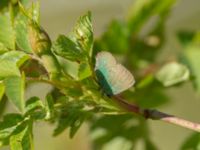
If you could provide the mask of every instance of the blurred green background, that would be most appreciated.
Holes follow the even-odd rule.
[[[112,19],[124,19],[131,5],[134,5],[134,0],[61,0],[46,0],[41,2],[41,23],[54,41],[56,36],[61,33],[68,33],[72,28],[78,17],[85,13],[89,9],[92,13],[94,32],[95,37],[99,37],[105,30]],[[200,0],[180,0],[173,8],[167,21],[166,26],[166,44],[160,49],[158,61],[164,59],[173,59],[178,52],[182,49],[178,42],[175,33],[180,30],[200,30]],[[56,137],[52,137],[52,133],[53,127],[46,123],[36,123],[34,130],[34,141],[36,150],[90,150],[90,135],[88,135],[88,128],[87,124],[84,124],[73,139],[69,139],[67,131]],[[200,97],[196,92],[195,94],[191,83],[185,83],[183,86],[170,88],[166,91],[170,98],[170,102],[163,106],[158,108],[161,111],[176,115],[192,121],[200,122],[199,112],[200,102]],[[192,132],[186,129],[158,121],[147,120],[150,126],[150,137],[154,143],[158,146],[160,150],[178,150],[184,141]],[[50,86],[43,84],[37,84],[28,88],[27,93],[27,97],[38,95],[44,97],[46,92],[52,88]],[[143,150],[143,144],[141,143],[137,145],[136,150]],[[158,0],[158,3],[163,2]],[[114,146],[112,150],[115,150]],[[147,99],[148,95],[146,95]]]

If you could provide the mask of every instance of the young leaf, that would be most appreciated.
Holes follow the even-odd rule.
[[[24,80],[24,76],[21,77],[17,76],[9,76],[11,77],[7,77],[4,81],[5,87],[5,91],[8,98],[18,109],[19,110],[22,112],[24,112],[25,101],[24,100],[24,91],[25,85]]]
[[[15,47],[15,43],[14,45],[15,41],[14,42],[15,38],[14,33],[11,23],[11,20],[9,14],[8,13],[4,14],[5,15],[0,14],[0,43],[2,43],[5,47],[9,49],[14,49]]]
[[[91,20],[91,12],[89,12],[85,15],[80,17],[74,29],[73,30],[73,34],[72,32],[71,38],[77,42],[81,48],[89,54],[90,57],[92,53],[93,43],[93,32]]]
[[[81,52],[81,50],[72,40],[67,37],[63,35],[60,35],[57,39],[55,43],[53,45],[53,51],[58,55],[66,59],[74,61],[78,61],[82,60],[85,56],[84,55],[82,50]]]
[[[81,62],[81,63],[79,67],[78,75],[80,80],[82,80],[90,76],[91,76],[92,72],[90,66],[87,62]]]
[[[189,79],[190,74],[189,70],[186,66],[175,62],[170,62],[172,63],[169,63],[165,65],[157,72],[156,77],[163,85],[167,87],[168,86],[169,86],[185,81]]]
[[[31,126],[28,122],[24,122],[23,124],[18,127],[16,131],[11,135],[13,136],[11,136],[9,141],[10,147],[11,150],[33,150],[33,146],[32,135]]]

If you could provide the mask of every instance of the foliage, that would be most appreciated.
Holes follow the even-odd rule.
[[[111,98],[104,95],[99,91],[99,85],[94,70],[95,61],[94,60],[96,54],[102,50],[107,50],[116,55],[121,57],[125,66],[132,72],[136,80],[135,87],[123,93],[123,97],[132,103],[135,103],[144,108],[153,108],[165,104],[168,100],[165,90],[173,86],[180,86],[191,79],[198,92],[200,89],[200,74],[199,70],[200,42],[200,34],[197,32],[190,32],[182,31],[177,33],[177,37],[180,41],[183,51],[174,62],[165,61],[165,63],[156,61],[158,52],[165,42],[165,23],[169,13],[176,0],[165,0],[160,3],[156,0],[138,0],[131,10],[127,20],[113,20],[100,38],[94,40],[91,11],[79,18],[75,26],[69,35],[58,35],[58,38],[52,42],[44,29],[40,26],[39,15],[39,3],[35,2],[30,6],[27,0],[15,1],[2,1],[0,8],[0,100],[8,100],[16,109],[16,113],[1,114],[2,121],[0,123],[0,146],[9,145],[11,150],[31,150],[34,148],[33,143],[33,123],[37,121],[46,121],[56,125],[53,135],[57,136],[66,129],[70,129],[70,137],[73,137],[85,120],[90,124],[90,130],[92,137],[94,149],[109,149],[115,145],[115,149],[121,149],[126,150],[134,148],[140,138],[144,144],[144,149],[150,149],[155,150],[157,148],[151,140],[147,122],[139,116],[124,112],[113,102]],[[53,89],[47,94],[45,100],[43,100],[36,96],[25,100],[24,94],[27,86],[34,82],[44,82],[52,85]],[[199,134],[194,134],[183,144],[182,149],[199,149]],[[151,18],[156,16],[158,17],[157,21],[145,35],[141,37],[139,35],[145,25]]]

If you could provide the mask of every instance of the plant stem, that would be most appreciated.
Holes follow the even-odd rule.
[[[139,106],[132,104],[129,103],[125,100],[118,96],[113,96],[113,100],[114,98],[115,102],[117,102],[120,107],[129,112],[132,112],[144,117],[144,118],[149,119],[155,120],[159,120],[172,124],[186,128],[190,129],[194,131],[200,132],[200,125],[199,123],[195,123],[178,117],[155,110],[149,109],[141,109]]]

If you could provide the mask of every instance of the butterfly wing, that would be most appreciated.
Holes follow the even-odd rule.
[[[108,52],[101,52],[97,54],[96,58],[96,62],[95,69],[97,77],[101,86],[105,93],[106,93],[109,95],[115,95],[120,93],[125,90],[129,88],[133,85],[135,81],[131,73],[123,66],[119,64],[117,64],[115,58]]]

